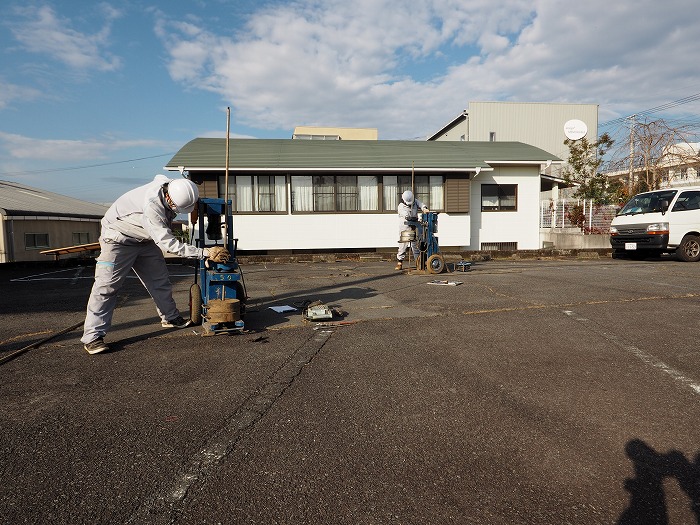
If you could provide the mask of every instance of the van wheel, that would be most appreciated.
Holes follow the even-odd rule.
[[[687,262],[695,262],[700,260],[700,237],[693,235],[687,235],[682,239],[681,243],[676,250],[676,254],[679,260]]]

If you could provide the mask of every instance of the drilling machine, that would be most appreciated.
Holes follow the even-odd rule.
[[[200,260],[198,271],[195,275],[195,281],[190,290],[190,308],[191,320],[197,325],[200,321],[204,329],[204,335],[211,335],[222,332],[242,332],[244,328],[243,316],[245,312],[245,304],[247,297],[242,271],[237,261],[236,255],[238,239],[232,238],[233,225],[232,208],[232,201],[219,198],[200,198],[198,206],[199,230],[198,247],[203,248],[217,245],[218,241],[223,239],[223,244],[231,255],[227,263],[219,263],[204,259]],[[230,108],[227,108],[224,196],[229,196],[230,118]],[[196,283],[199,276],[201,286]],[[215,242],[208,244],[207,240]],[[179,169],[184,171],[184,166]]]
[[[246,296],[242,271],[237,261],[236,254],[238,239],[231,238],[232,227],[231,202],[218,198],[201,198],[198,204],[198,232],[197,247],[204,248],[215,246],[222,239],[231,256],[227,263],[216,263],[206,259],[200,260],[194,283],[190,289],[190,316],[194,324],[201,323],[204,329],[204,335],[211,335],[222,332],[243,332]]]
[[[438,227],[438,212],[427,212],[415,220],[409,220],[406,222],[415,232],[415,239],[420,252],[416,264],[417,271],[426,271],[432,274],[437,274],[442,273],[445,269],[445,262],[443,257],[440,253],[437,235]],[[401,239],[400,242],[406,242]]]

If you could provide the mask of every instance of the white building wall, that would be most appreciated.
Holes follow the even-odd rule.
[[[438,240],[440,246],[468,250],[480,250],[482,243],[503,242],[516,243],[519,250],[540,249],[539,207],[540,187],[539,166],[495,165],[493,171],[483,171],[472,179],[470,194],[470,213],[452,214],[441,212],[438,218]],[[398,249],[398,219],[396,214],[380,213],[326,213],[288,214],[235,214],[233,220],[234,237],[238,239],[238,249],[248,251],[329,250],[358,249]],[[481,184],[500,184],[516,184],[518,188],[517,211],[481,212]]]
[[[472,214],[456,214],[440,213],[438,216],[438,242],[440,246],[457,248],[464,250],[468,250],[471,243],[471,228]]]
[[[279,215],[253,214],[234,215],[233,220],[234,237],[238,239],[238,249],[250,251],[266,251],[307,250],[320,249],[327,250],[358,249],[398,249],[399,227],[398,215],[390,213],[335,213],[327,214],[315,212]],[[438,217],[438,241],[441,246],[467,248],[470,243],[470,215],[440,213]],[[287,191],[287,209],[291,209],[291,188],[288,180]]]
[[[539,197],[540,191],[539,166],[519,166],[517,167],[496,167],[490,172],[482,172],[472,179],[470,210],[473,218],[471,226],[471,241],[470,250],[479,250],[482,243],[501,242],[517,242],[518,250],[532,250],[540,248],[539,221]],[[481,212],[481,184],[517,184],[517,211]]]
[[[398,217],[394,214],[317,214],[273,215],[235,215],[233,222],[234,237],[239,239],[237,248],[250,251],[269,250],[340,249],[370,248],[398,248]],[[440,213],[438,219],[438,234],[439,244],[443,246],[462,247],[469,245],[470,217],[465,214],[451,216],[445,213]]]

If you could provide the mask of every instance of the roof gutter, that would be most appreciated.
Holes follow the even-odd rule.
[[[546,160],[519,161],[501,161],[503,160],[495,161],[485,161],[490,164],[501,165],[540,165],[545,164],[549,165],[554,164],[562,164],[564,161],[557,161],[548,159]]]
[[[384,173],[399,172],[404,172],[412,169],[410,167],[400,168],[378,168],[356,167],[346,167],[342,168],[332,167],[297,167],[293,168],[275,167],[240,167],[236,168],[230,167],[229,171],[249,173],[254,172],[316,172],[320,171],[325,172],[380,172]],[[413,171],[420,172],[451,172],[464,173],[484,171],[493,171],[493,167],[487,166],[476,166],[462,168],[438,167],[422,168],[416,167]],[[203,167],[185,167],[184,171],[225,171],[225,168]],[[179,168],[165,166],[164,169],[170,171],[179,171]]]

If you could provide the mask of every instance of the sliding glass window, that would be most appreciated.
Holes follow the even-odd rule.
[[[229,178],[229,198],[233,203],[234,212],[243,213],[259,212],[264,213],[282,213],[287,211],[285,175],[237,175]],[[218,195],[224,195],[224,178],[220,176]]]
[[[378,211],[378,180],[376,176],[338,175],[319,174],[315,175],[295,175],[291,176],[292,208],[293,212],[349,212]]]
[[[444,209],[444,202],[443,179],[442,175],[417,175],[414,177],[415,185],[414,196],[431,210],[438,211]],[[401,197],[404,191],[412,189],[411,175],[400,175],[398,176],[383,176],[383,185],[384,211],[396,211],[398,205],[401,201]]]

